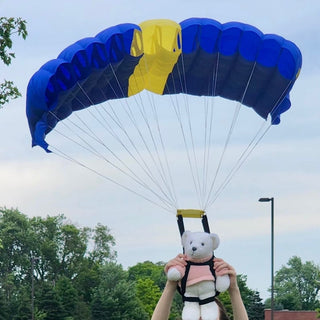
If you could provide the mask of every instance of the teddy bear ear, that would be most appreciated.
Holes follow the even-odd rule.
[[[214,251],[217,247],[218,249],[219,243],[220,245],[220,240],[218,235],[214,233],[210,233],[210,236],[212,240],[213,244],[213,249]]]
[[[181,241],[183,248],[185,243],[185,242],[191,233],[191,231],[186,231],[182,234]]]

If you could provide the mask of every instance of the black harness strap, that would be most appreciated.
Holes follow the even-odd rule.
[[[200,298],[196,297],[187,297],[183,296],[183,302],[187,301],[188,302],[196,302],[200,304],[198,305],[202,305],[215,301],[215,296],[211,297],[201,300]]]
[[[213,276],[216,281],[216,276],[214,268],[214,257],[213,255],[210,259],[204,262],[200,263],[189,261],[187,261],[187,263],[184,277],[181,280],[181,284],[177,288],[178,292],[181,294],[183,302],[187,301],[190,302],[197,302],[201,305],[202,305],[215,301],[215,297],[220,293],[217,290],[215,296],[210,297],[202,300],[197,297],[185,297],[186,285],[191,265],[192,266],[199,266],[208,265]]]
[[[182,215],[177,215],[177,222],[180,234],[181,237],[185,231],[184,223]],[[203,229],[206,233],[210,233],[210,229],[208,221],[207,216],[204,214],[201,219],[202,223]]]

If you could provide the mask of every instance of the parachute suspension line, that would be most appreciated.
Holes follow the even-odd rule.
[[[174,86],[174,92],[170,92],[169,88],[167,87],[170,94],[170,98],[176,115],[181,132],[189,165],[195,190],[196,192],[200,208],[201,206],[200,201],[199,178],[198,169],[192,161],[195,161],[195,157],[190,155],[190,149],[188,144],[186,130],[184,127],[180,105],[177,98],[177,91]],[[185,77],[184,69],[183,56],[182,57],[182,69],[180,71],[179,64],[177,69],[179,77],[180,84],[183,90],[183,93],[187,93],[187,85]],[[188,101],[186,95],[183,95],[185,108],[185,112],[188,114],[189,107]],[[193,155],[195,151],[194,146],[192,142],[193,148]],[[190,113],[188,119],[190,120]],[[175,101],[173,98],[174,95]],[[190,130],[190,125],[189,128]]]
[[[141,95],[133,95],[132,98],[135,102],[139,110],[147,129],[148,133],[150,137],[157,157],[157,162],[154,157],[153,152],[151,152],[150,148],[137,124],[138,122],[134,120],[135,118],[128,104],[128,109],[130,109],[130,114],[132,115],[130,118],[146,148],[153,163],[168,193],[163,192],[169,199],[168,194],[171,199],[170,201],[172,206],[176,207],[176,196],[174,190],[172,179],[165,150],[160,128],[158,117],[154,101],[150,97],[150,93],[147,94],[150,104],[150,108],[153,113],[154,117],[158,130],[159,139],[161,143],[165,158],[166,166],[164,166],[163,161],[160,156],[159,149],[156,139],[155,135],[151,129],[151,124],[144,104]],[[166,173],[164,167],[168,168]],[[140,100],[138,102],[137,96]],[[134,77],[135,81],[137,79]],[[143,74],[140,75],[143,76]]]
[[[228,175],[224,181],[219,187],[214,196],[208,204],[209,207],[213,204],[223,191],[230,182],[235,174],[237,173],[244,163],[248,158],[255,148],[263,138],[271,127],[271,123],[266,127],[267,122],[263,120],[263,123],[257,133],[249,144],[243,152],[236,163],[230,171]]]
[[[111,161],[106,158],[99,152],[94,149],[91,145],[78,135],[77,136],[86,144],[83,145],[77,141],[59,131],[59,130],[55,129],[56,132],[65,138],[71,141],[83,149],[89,151],[90,153],[103,160],[123,174],[131,179],[139,185],[143,187],[156,196],[162,202],[166,203],[164,199],[159,196],[158,194],[154,193],[152,189],[147,185],[128,167],[125,164],[122,160],[113,153],[111,149],[104,145],[108,150],[118,161],[122,163],[131,174],[130,174],[121,168]],[[93,172],[98,172],[95,170],[78,161],[73,159],[72,157],[61,151],[59,151],[66,159],[71,160],[75,163],[80,164],[81,166],[86,168]],[[68,122],[77,127],[86,134],[88,133],[68,118]],[[75,133],[73,129],[67,125],[65,121],[61,121],[64,125],[66,127],[74,133]],[[51,112],[49,112],[59,120],[61,120],[54,114]],[[51,148],[58,150],[58,148],[52,146]],[[97,174],[101,176],[105,176],[101,173]],[[110,178],[106,178],[110,181],[114,181]],[[119,182],[115,184],[121,185]]]
[[[98,171],[91,168],[87,166],[83,163],[71,157],[57,148],[56,149],[53,145],[52,147],[50,147],[54,150],[52,152],[58,156],[78,165],[84,168],[101,177],[106,180],[107,180],[120,187],[130,192],[159,207],[170,213],[172,213],[172,208],[163,206],[142,194],[130,188],[103,174]]]
[[[272,126],[272,122],[266,127],[266,123],[265,120],[262,125],[247,147],[241,155],[238,160],[229,173],[227,177],[223,183],[221,184],[216,193],[214,197],[208,204],[208,206],[211,206],[219,196],[229,183],[232,179],[232,178],[241,167],[243,164],[247,159],[258,144],[263,138],[271,127]],[[273,112],[276,107],[281,101],[285,96],[285,94],[283,93],[280,98],[276,101],[275,105],[270,112],[270,114]],[[291,82],[290,82],[284,91],[285,92],[288,88],[290,86]],[[247,85],[246,89],[249,86]],[[265,130],[264,127],[265,127],[267,128]]]
[[[157,129],[158,135],[160,142],[161,147],[163,154],[165,165],[166,171],[164,168],[161,161],[160,162],[163,173],[164,177],[165,175],[165,180],[168,181],[168,188],[176,206],[176,210],[178,207],[177,196],[176,194],[174,185],[172,175],[170,168],[166,149],[162,134],[162,129],[161,131],[160,123],[154,99],[152,95],[148,94],[148,98],[152,101],[150,103]],[[157,158],[161,159],[160,154]]]
[[[207,207],[208,202],[212,195],[213,189],[215,185],[216,181],[217,178],[220,171],[225,154],[231,138],[233,131],[239,115],[241,104],[242,103],[237,103],[235,107],[233,118],[230,126],[222,152],[219,159],[218,165],[211,183],[210,186],[206,201],[206,206],[204,207]],[[219,65],[219,55],[218,53],[217,60],[217,66],[215,72],[216,73],[215,78],[215,89],[216,87],[217,80],[217,76]]]
[[[232,179],[235,174],[240,168],[256,146],[266,133],[271,125],[266,129],[264,133],[260,134],[260,133],[265,126],[265,121],[259,130],[257,132],[247,147],[240,156],[236,163],[230,171],[215,193],[215,194],[211,200],[209,199],[212,197],[213,183],[211,186],[210,192],[207,200],[206,207],[211,206]],[[256,61],[253,65],[249,76],[241,99],[237,106],[238,107],[235,114],[237,118],[240,111],[240,108],[242,104],[246,94],[254,72],[256,65]],[[227,141],[229,141],[235,124],[234,119],[232,122],[232,130],[230,130],[228,136]],[[221,159],[220,158],[219,167],[221,163]],[[225,151],[224,148],[223,155]]]
[[[188,146],[187,139],[183,124],[182,118],[180,105],[177,100],[177,96],[175,95],[170,95],[171,102],[175,113],[177,118],[178,124],[179,125],[182,136],[186,154],[189,165],[192,178],[196,193],[197,193],[199,200],[199,193],[197,187],[195,175],[193,166],[191,160],[190,152]]]
[[[152,112],[154,121],[156,125],[157,130],[155,131],[158,135],[157,137],[151,128],[151,124],[144,104],[141,95],[133,96],[138,106],[139,110],[148,130],[148,133],[151,139],[156,156],[156,161],[151,151],[150,156],[156,168],[161,179],[165,186],[167,191],[171,198],[172,203],[176,209],[177,203],[177,198],[174,189],[173,181],[171,173],[168,162],[167,154],[165,149],[165,145],[163,139],[158,115],[154,100],[152,96],[149,92],[146,92],[149,102],[149,108]],[[159,142],[160,140],[160,145],[163,153],[164,161],[161,157],[159,150]],[[140,101],[140,104],[137,100],[137,97]],[[145,148],[148,148],[147,143]]]
[[[185,105],[185,109],[188,123],[188,129],[190,138],[190,142],[192,149],[192,154],[191,152],[194,169],[195,174],[196,178],[196,189],[200,199],[202,198],[201,195],[201,189],[200,176],[199,172],[198,161],[196,153],[194,140],[192,124],[190,112],[190,106],[189,102]]]
[[[190,138],[190,142],[192,147],[192,157],[196,179],[195,180],[195,188],[198,195],[198,199],[200,207],[201,208],[202,208],[203,202],[203,192],[202,194],[203,189],[201,187],[200,176],[199,165],[198,167],[199,162],[197,158],[194,140],[193,130],[192,125],[189,101],[186,94],[186,101],[185,108],[188,121],[188,126]],[[183,56],[182,54],[182,70],[184,89],[185,87],[185,92],[188,92],[187,81],[186,82],[185,71],[185,66]]]
[[[213,136],[213,123],[215,104],[215,99],[210,99],[211,103],[210,106],[208,102],[209,100],[209,96],[216,96],[217,72],[219,61],[219,51],[217,55],[217,60],[215,65],[213,65],[212,76],[212,83],[208,85],[208,97],[205,101],[207,102],[206,107],[207,109],[205,113],[205,125],[206,131],[205,150],[203,170],[203,193],[206,197],[207,193],[209,173],[209,167],[211,156],[211,152],[210,154],[212,144]],[[203,208],[205,208],[207,204],[203,203]],[[210,109],[210,114],[209,112]]]
[[[151,152],[148,146],[138,125],[133,112],[128,103],[126,99],[124,104],[120,103],[122,107],[126,114],[127,114],[128,118],[134,126],[140,138],[149,154],[154,161]],[[144,164],[147,171],[147,174],[149,177],[153,182],[153,183],[157,184],[156,180],[153,175],[151,170],[147,164],[136,146],[134,142],[130,137],[130,136],[125,129],[125,128],[122,124],[121,128],[126,135],[135,151],[139,155],[140,161]],[[122,89],[118,80],[117,76],[112,67],[111,68],[113,73],[117,81],[119,88],[124,96]],[[134,100],[135,100],[138,107],[140,107],[139,102],[138,104],[136,100],[134,95]],[[113,108],[113,112],[115,113],[114,110]]]
[[[208,135],[207,137],[208,131],[208,115],[209,111],[208,104],[208,98],[207,100],[205,97],[203,106],[204,110],[204,114],[203,112],[204,120],[203,118],[204,124],[204,134],[203,149],[202,168],[202,177],[201,182],[202,180],[201,191],[202,196],[201,200],[201,204],[202,206],[204,205],[204,201],[203,195],[205,195],[206,186],[205,185],[205,179],[207,170],[206,169],[207,160],[208,146]]]
[[[245,150],[240,157],[237,162],[229,173],[223,184],[221,185],[217,191],[215,196],[211,201],[208,206],[212,205],[222,192],[229,183],[233,177],[247,159],[258,144],[263,138],[271,127],[272,123],[269,124],[263,132],[263,128],[266,126],[266,122],[264,122],[259,130],[255,136]],[[284,97],[286,95],[282,94],[282,98],[281,100],[281,96],[275,104],[276,107]],[[270,113],[276,108],[274,107],[273,107]],[[287,87],[285,90],[290,86],[290,82]]]
[[[87,150],[98,157],[102,157],[100,153],[76,131],[77,130],[84,133],[85,135],[89,135],[90,138],[93,138],[84,129],[69,118],[68,118],[63,121],[54,113],[50,111],[47,113],[51,115],[59,121],[66,128],[76,136],[84,145],[67,135],[60,132],[56,127],[55,132],[56,132],[65,138],[79,146],[84,149]],[[74,129],[70,126],[67,123],[67,122],[74,126]],[[54,127],[50,127],[51,130]]]
[[[212,195],[213,189],[216,183],[216,181],[221,169],[223,160],[228,146],[234,129],[236,123],[239,115],[241,104],[237,103],[235,107],[234,115],[230,126],[226,140],[224,145],[223,150],[220,156],[216,171],[215,172],[213,179],[211,183],[207,197],[206,204],[207,204],[210,198]],[[205,207],[206,209],[207,205]]]
[[[85,142],[85,144],[90,146],[89,148],[82,145],[78,143],[78,145],[87,150],[91,151],[94,155],[110,164],[114,168],[118,170],[123,174],[130,178],[136,183],[150,192],[156,196],[160,200],[165,203],[168,202],[162,197],[161,197],[156,193],[139,177],[135,174],[133,170],[128,167],[115,153],[104,144],[102,140],[97,137],[94,133],[92,135],[79,126],[73,123],[75,126],[87,135],[92,139],[97,142],[108,150],[131,174],[122,169],[117,165],[104,157],[95,150],[93,148],[89,143]],[[101,124],[102,124],[100,120],[93,114],[91,110],[86,109],[94,118],[96,120]],[[83,123],[85,127],[89,129],[90,132],[92,132],[85,122],[75,114],[75,118],[76,117]],[[90,101],[90,98],[86,94],[80,84],[78,84],[80,88],[84,93]],[[69,117],[68,119],[71,124],[72,122]],[[65,124],[66,126],[65,121],[61,122]],[[84,142],[83,138],[80,139]],[[135,161],[138,163],[137,158]],[[134,157],[131,152],[131,156]],[[130,153],[127,148],[128,153]]]
[[[117,140],[133,158],[139,166],[149,178],[152,182],[161,192],[164,197],[167,198],[166,202],[170,203],[172,206],[173,200],[168,198],[168,193],[164,192],[163,188],[160,186],[159,182],[155,177],[152,171],[142,156],[133,140],[130,136],[125,127],[117,116],[117,114],[114,109],[108,101],[108,103],[113,113],[117,120],[117,121],[113,121],[117,124],[120,130],[124,133],[130,144],[134,149],[139,158],[140,161],[138,161],[125,145],[123,141],[117,137],[115,133],[113,135]],[[120,103],[129,120],[130,120],[137,132],[155,166],[158,168],[155,161],[151,151],[140,129],[137,124],[138,122],[135,117],[133,112],[128,103],[126,99],[124,103]],[[141,104],[138,103],[134,95],[133,99],[141,110]],[[116,79],[118,78],[113,70]],[[110,117],[114,120],[114,118],[109,114]],[[112,87],[112,89],[115,94],[115,90]],[[107,112],[106,108],[102,108]],[[144,166],[143,168],[142,163]]]
[[[210,106],[208,98],[206,98],[205,101],[205,113],[204,111],[205,120],[204,118],[205,123],[204,127],[205,133],[204,149],[203,166],[203,175],[202,182],[203,180],[202,192],[205,199],[206,193],[207,195],[207,190],[209,171],[210,147],[212,142],[213,126],[214,103],[214,99],[212,99],[212,101],[211,106]],[[203,200],[203,204],[202,208],[206,207],[205,206],[204,199]]]
[[[106,120],[104,124],[101,120],[90,110],[92,109],[86,109],[88,113],[110,133],[122,146],[142,169],[144,169],[141,165],[141,164],[137,159],[132,153],[119,138],[112,129],[110,125],[109,124],[109,129],[104,125],[109,123]],[[98,142],[108,150],[116,159],[122,163],[129,172],[134,175],[136,179],[134,179],[135,182],[139,181],[141,186],[143,186],[148,190],[150,191],[152,189],[140,178],[118,157],[105,145],[103,141],[99,140],[99,141],[95,140]],[[114,122],[119,126],[120,130],[124,128],[124,126],[120,124],[119,120],[118,122]],[[137,151],[138,155],[139,155],[141,160],[144,161],[140,155],[141,154]],[[133,147],[135,147],[134,142],[133,144],[132,139],[129,138],[132,143]],[[95,107],[96,110],[101,114],[98,110],[98,109],[99,108]],[[125,130],[125,132],[128,138],[129,136]],[[153,183],[157,184],[156,179]],[[154,177],[150,176],[148,177],[151,179]],[[115,91],[112,87],[112,89],[115,94]],[[117,166],[113,166],[117,168],[119,167]],[[165,193],[162,194],[165,195]]]

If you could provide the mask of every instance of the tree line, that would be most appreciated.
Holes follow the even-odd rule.
[[[146,320],[150,318],[166,282],[166,277],[163,270],[165,263],[147,261],[139,263],[125,270],[117,261],[117,254],[114,249],[115,241],[108,227],[98,223],[94,228],[76,226],[63,215],[30,218],[15,209],[1,208],[0,213],[0,319],[12,319],[99,320]],[[315,310],[320,307],[319,300],[319,282],[320,268],[311,262],[302,263],[299,257],[292,257],[287,264],[275,273],[275,304],[277,309],[302,310]],[[247,287],[245,275],[238,275],[238,280],[243,300],[251,320],[264,320],[264,308],[269,306],[270,300],[263,303],[258,292]],[[181,297],[177,294],[174,299],[170,320],[180,320],[182,304]],[[222,293],[219,297],[232,318],[231,304],[228,293]]]
[[[149,261],[142,262],[125,270],[116,260],[115,240],[107,226],[97,224],[95,228],[77,227],[62,215],[30,218],[15,209],[1,208],[0,213],[0,319],[19,319],[92,320],[136,320],[150,319],[153,311],[166,281],[163,262],[154,263]],[[249,312],[263,314],[263,305],[258,293],[249,289],[246,285],[246,277],[239,275],[239,281],[243,296]],[[174,300],[170,319],[180,319],[182,304],[181,297],[177,294]],[[227,309],[231,314],[231,304],[227,295],[221,295],[221,299],[225,304]],[[262,319],[260,316],[250,319]]]

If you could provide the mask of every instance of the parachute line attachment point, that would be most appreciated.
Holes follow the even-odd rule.
[[[205,216],[205,212],[204,210],[192,209],[178,209],[177,212],[177,216],[181,215],[182,217],[187,218],[202,218],[204,214]]]
[[[204,231],[210,234],[210,230],[207,217],[204,210],[192,209],[178,209],[177,212],[177,221],[180,234],[180,236],[182,236],[185,230],[184,225],[183,218],[201,218]]]

